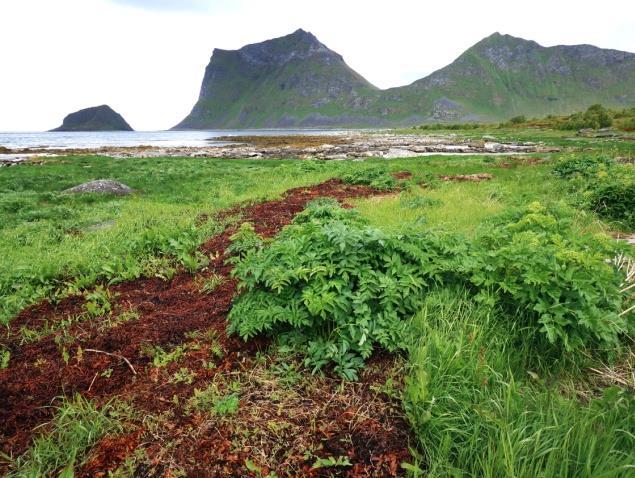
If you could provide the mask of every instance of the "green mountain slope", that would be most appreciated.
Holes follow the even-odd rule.
[[[599,103],[612,107],[631,106],[635,104],[635,54],[613,50],[602,49],[589,45],[543,47],[535,42],[495,33],[470,48],[451,64],[408,86],[395,89],[404,103],[436,120],[482,119],[499,120],[518,114],[542,116],[548,114],[566,114],[587,108],[590,104]],[[403,116],[405,111],[396,108],[393,113],[396,120]]]
[[[432,121],[497,121],[518,114],[542,116],[548,114],[566,114],[599,103],[616,108],[635,105],[635,54],[585,45],[544,47],[535,42],[496,33],[477,43],[449,65],[409,85],[380,91],[347,66],[342,57],[322,44],[310,33],[299,30],[290,35],[247,46],[235,51],[215,50],[205,73],[199,98],[191,113],[175,129],[191,129],[247,127],[372,126],[402,125]]]
[[[320,43],[315,36],[300,29],[290,35],[256,44],[246,46],[238,50],[232,51],[215,49],[210,62],[206,69],[199,98],[191,113],[175,129],[227,127],[284,127],[300,125],[309,126],[315,123],[331,122],[338,124],[346,120],[343,115],[353,108],[358,100],[378,90],[361,76],[348,67],[341,56]]]

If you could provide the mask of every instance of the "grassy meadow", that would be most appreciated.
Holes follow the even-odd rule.
[[[635,248],[616,242],[609,233],[635,233],[634,167],[635,141],[573,137],[571,133],[512,128],[492,131],[474,130],[453,133],[476,139],[487,133],[501,139],[532,140],[565,147],[560,153],[507,156],[431,156],[392,160],[370,159],[364,161],[230,160],[192,158],[120,159],[92,156],[49,158],[43,163],[0,169],[0,320],[8,335],[17,333],[10,323],[20,311],[45,299],[54,301],[147,276],[169,281],[179,270],[197,274],[209,260],[196,249],[208,238],[241,220],[240,213],[220,219],[217,212],[280,197],[284,191],[335,179],[384,188],[384,194],[350,200],[352,211],[331,202],[313,203],[273,239],[263,240],[246,225],[234,237],[234,277],[243,285],[228,316],[229,332],[248,340],[267,334],[273,341],[254,369],[234,371],[228,379],[208,379],[207,387],[174,403],[191,414],[232,427],[237,449],[250,449],[254,456],[244,462],[249,476],[287,476],[281,462],[249,443],[259,432],[240,420],[254,420],[256,388],[264,387],[276,403],[289,404],[298,392],[326,381],[354,396],[353,383],[363,382],[376,354],[389,353],[397,360],[395,370],[377,392],[395,400],[410,429],[410,459],[399,463],[397,474],[420,477],[635,477],[635,319],[633,289],[624,276],[633,265],[612,266],[614,258],[632,256]],[[91,456],[91,449],[105,436],[122,436],[135,430],[157,437],[183,424],[175,412],[147,418],[122,397],[95,403],[78,395],[57,400],[55,417],[22,456],[4,456],[9,476],[68,476]],[[98,177],[119,180],[137,191],[132,196],[66,195],[62,190]],[[312,450],[308,459],[323,476],[347,476],[353,458]],[[153,353],[155,367],[162,360],[175,368],[170,383],[188,383],[187,346]],[[106,476],[134,476],[151,461],[140,443]],[[7,342],[2,351],[2,369],[10,370],[21,346]],[[454,182],[441,177],[488,173],[490,180]],[[174,477],[188,474],[174,457],[165,468]],[[268,433],[285,438],[285,427],[273,424]],[[94,314],[98,321],[111,316],[106,308]],[[397,182],[391,174],[406,171],[410,176]],[[165,450],[180,446],[166,440]],[[208,286],[212,296],[220,281]]]

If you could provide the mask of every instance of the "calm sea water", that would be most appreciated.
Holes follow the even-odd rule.
[[[8,148],[96,148],[104,146],[137,146],[144,145],[169,147],[190,146],[198,147],[225,144],[215,139],[221,136],[254,135],[281,135],[304,134],[318,135],[335,134],[342,131],[326,130],[309,130],[277,129],[275,130],[233,130],[187,131],[115,132],[0,132],[0,146]]]

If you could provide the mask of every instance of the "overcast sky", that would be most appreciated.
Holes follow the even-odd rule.
[[[287,34],[299,28],[311,31],[326,45],[341,54],[350,66],[376,85],[383,88],[407,84],[451,62],[463,51],[482,38],[496,31],[534,40],[543,45],[590,43],[598,46],[635,52],[635,0],[596,1],[540,0],[517,2],[502,0],[427,1],[423,0],[318,0],[0,0],[0,131],[37,131],[57,127],[67,113],[89,106],[109,104],[137,130],[166,129],[176,124],[189,112],[197,97],[205,67],[214,48],[235,49],[244,45]]]

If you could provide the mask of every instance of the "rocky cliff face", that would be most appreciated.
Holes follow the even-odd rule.
[[[129,124],[124,120],[122,116],[113,110],[107,105],[101,105],[80,110],[70,114],[65,117],[61,126],[50,131],[133,131]]]
[[[234,51],[215,49],[205,72],[198,101],[190,114],[175,128],[256,127],[283,127],[344,121],[339,112],[353,110],[356,99],[377,89],[347,65],[342,57],[319,42],[315,36],[300,29],[290,35],[256,44],[246,46]]]
[[[503,120],[517,114],[531,115],[562,114],[583,109],[598,102],[611,107],[635,106],[635,54],[586,45],[543,47],[535,42],[496,33],[477,43],[449,65],[410,85],[380,91],[347,66],[341,56],[327,48],[310,33],[299,30],[287,36],[247,46],[235,51],[215,50],[205,73],[198,101],[190,114],[176,128],[187,129],[250,127],[367,126],[394,126],[430,121]]]

